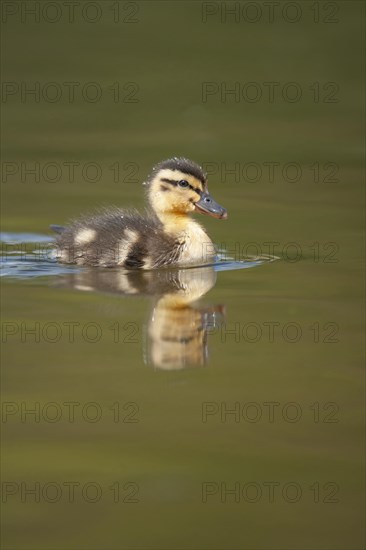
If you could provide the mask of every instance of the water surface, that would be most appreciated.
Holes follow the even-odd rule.
[[[166,549],[357,550],[364,547],[363,470],[364,407],[362,254],[363,234],[362,89],[363,10],[360,2],[336,2],[338,23],[325,22],[333,3],[296,2],[303,10],[299,21],[291,24],[280,15],[272,24],[262,19],[254,24],[216,13],[203,22],[201,2],[138,2],[138,23],[115,23],[109,8],[99,22],[22,23],[14,14],[4,26],[3,77],[8,82],[99,82],[104,93],[100,102],[86,102],[78,93],[73,104],[65,96],[53,103],[12,94],[3,105],[3,165],[2,360],[3,421],[2,426],[2,480],[9,483],[2,511],[4,548],[18,550]],[[62,224],[101,205],[144,207],[143,181],[155,162],[179,154],[209,166],[209,192],[229,211],[228,221],[199,217],[215,243],[233,259],[210,267],[140,275],[59,265],[53,260],[50,224]],[[216,95],[202,101],[202,82],[238,83],[279,81],[277,100],[252,102]],[[138,84],[137,102],[114,101],[111,85]],[[281,91],[285,82],[297,82],[304,93],[298,102],[284,102]],[[287,163],[298,163],[302,173],[297,182],[285,179]],[[338,84],[337,102],[326,102],[328,81]],[[258,179],[245,177],[248,162],[260,167]],[[90,162],[101,169],[99,180],[83,169]],[[268,163],[278,163],[273,180],[268,177]],[[320,101],[313,101],[314,83],[319,83]],[[70,483],[76,483],[74,501],[68,493]],[[48,164],[59,167],[61,176],[57,179]],[[67,168],[77,162],[73,179]],[[319,3],[319,23],[313,20]]]

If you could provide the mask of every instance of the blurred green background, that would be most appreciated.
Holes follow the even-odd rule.
[[[299,323],[302,339],[292,345],[278,333],[272,344],[264,334],[256,344],[217,332],[208,337],[210,357],[207,367],[164,372],[144,363],[144,333],[151,300],[58,288],[55,278],[3,282],[3,321],[9,323],[100,323],[104,336],[95,344],[83,341],[78,332],[74,343],[21,340],[19,332],[3,343],[3,401],[17,403],[98,402],[103,409],[101,422],[91,423],[77,416],[75,422],[21,421],[19,413],[5,418],[2,427],[3,449],[2,480],[19,483],[98,482],[103,489],[102,499],[93,505],[78,495],[72,504],[64,497],[56,503],[10,495],[2,509],[4,549],[254,549],[358,549],[364,547],[363,468],[362,460],[364,425],[362,253],[363,243],[364,6],[362,2],[296,2],[298,13],[281,2],[271,23],[265,3],[230,2],[166,1],[113,2],[97,2],[96,22],[89,2],[79,2],[72,24],[63,2],[59,21],[49,22],[57,12],[42,2],[39,23],[23,11],[20,2],[4,2],[2,17],[2,222],[4,231],[49,233],[49,223],[60,223],[102,204],[144,206],[142,182],[155,162],[179,154],[210,166],[209,186],[214,197],[229,210],[229,221],[202,220],[215,241],[230,250],[254,241],[267,253],[266,243],[275,242],[280,261],[252,270],[219,272],[216,286],[203,299],[208,304],[224,304],[228,329],[236,323]],[[202,423],[202,403],[262,403],[271,401],[300,403],[303,413],[299,423],[286,422],[280,415],[275,422],[221,421],[219,414]],[[257,503],[221,501],[219,493],[202,503],[201,483],[281,483],[273,504],[264,495]],[[224,86],[244,85],[254,81],[264,94],[257,102],[219,95]],[[113,422],[111,408],[116,403],[138,403],[138,423]],[[138,503],[113,502],[111,484],[138,483]],[[51,81],[62,90],[60,100],[52,102],[20,92],[38,81],[41,91]],[[110,327],[117,322],[138,326],[137,343],[114,342]],[[241,171],[250,162],[264,169],[256,183],[224,172],[236,163]],[[304,492],[298,503],[289,503],[280,495],[284,483],[297,482]],[[103,91],[98,102],[85,101],[79,90],[92,81]],[[282,98],[283,85],[295,81],[303,94],[297,103]],[[301,166],[301,178],[296,182],[285,181],[281,169],[289,162]],[[301,247],[301,261],[290,262],[281,252],[290,241]],[[82,174],[83,166],[96,162],[101,172],[97,182]],[[338,484],[337,502],[323,502],[328,481]],[[326,323],[338,324],[337,342],[325,343]],[[48,162],[61,168],[61,178],[53,183],[52,165],[46,178],[41,175]],[[337,404],[337,422],[326,422],[326,403]],[[40,181],[22,172],[22,165],[30,168],[40,163]],[[216,83],[218,92],[202,100],[204,82]],[[273,182],[269,181],[264,163],[280,163]],[[265,82],[278,82],[273,102],[268,100]],[[318,504],[309,488],[317,481],[322,489]],[[69,102],[67,82],[76,82],[75,101]],[[320,403],[321,422],[314,422],[312,403]],[[313,323],[320,323],[320,343],[314,342]],[[66,166],[76,162],[73,182]],[[319,181],[313,176],[316,162],[320,167]],[[335,168],[334,182],[324,179]],[[329,242],[336,252],[329,262]],[[116,82],[121,94],[115,102]],[[121,172],[114,182],[116,166]],[[314,247],[320,247],[315,262]]]

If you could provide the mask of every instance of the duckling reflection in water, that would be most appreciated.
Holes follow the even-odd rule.
[[[202,268],[170,270],[140,271],[102,270],[90,270],[62,277],[62,285],[85,291],[99,291],[125,295],[151,295],[156,297],[148,320],[145,349],[145,362],[165,370],[176,370],[191,365],[200,366],[206,363],[208,356],[208,333],[223,322],[225,313],[223,305],[206,306],[192,305],[215,285],[216,273],[211,266]]]
[[[192,307],[190,304],[198,299],[214,286],[216,279],[216,274],[212,268],[199,268],[201,269],[179,271],[179,290],[175,291],[170,290],[160,298],[153,309],[148,327],[150,349],[148,354],[151,362],[156,366],[165,369],[180,369],[189,364],[204,365],[208,358],[208,333],[223,321],[224,315],[224,307],[220,305],[208,307]]]
[[[58,260],[64,263],[106,267],[118,266],[128,269],[151,269],[169,266],[200,265],[212,262],[216,254],[215,247],[202,226],[190,217],[191,213],[198,212],[222,219],[227,217],[227,211],[215,201],[208,192],[206,175],[200,166],[185,158],[173,158],[162,162],[154,167],[146,182],[150,207],[144,216],[136,211],[126,211],[115,207],[90,216],[82,217],[68,226],[50,226],[57,232]]]

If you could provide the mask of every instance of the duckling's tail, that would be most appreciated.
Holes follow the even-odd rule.
[[[65,230],[66,228],[64,226],[58,225],[50,225],[50,228],[55,232],[59,234],[62,234]]]

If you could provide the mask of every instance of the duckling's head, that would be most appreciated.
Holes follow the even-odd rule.
[[[148,187],[149,202],[160,219],[170,215],[181,216],[185,216],[195,211],[225,220],[227,216],[226,210],[215,201],[208,192],[206,175],[201,167],[188,159],[175,157],[161,162],[154,167],[152,172],[145,183]]]

